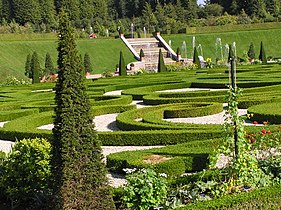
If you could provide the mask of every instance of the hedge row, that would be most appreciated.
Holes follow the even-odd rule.
[[[166,90],[184,88],[189,88],[191,85],[191,83],[188,83],[184,82],[185,83],[166,84],[156,85],[144,86],[146,87],[133,88],[126,90],[122,91],[122,94],[125,95],[132,95],[133,99],[136,100],[142,100],[144,95],[147,95],[152,93],[156,91]]]
[[[207,167],[209,154],[213,151],[216,146],[222,142],[218,139],[213,139],[215,140],[210,140],[194,142],[169,146],[162,148],[138,151],[129,151],[118,153],[111,154],[107,156],[107,166],[111,171],[119,173],[124,173],[123,168],[146,168],[150,167],[154,168],[157,172],[161,173],[165,173],[172,177],[176,177],[181,175],[185,172],[198,171],[205,169]],[[153,162],[148,162],[150,160]]]
[[[274,186],[272,187],[262,188],[249,192],[245,192],[237,194],[229,195],[216,199],[187,205],[184,207],[176,208],[179,210],[186,210],[190,209],[195,210],[204,209],[234,209],[232,210],[241,209],[277,209],[275,210],[281,209],[281,190],[280,186]]]
[[[181,105],[176,107],[176,108],[169,107],[168,109],[164,110],[164,118],[181,118],[194,117],[205,116],[215,114],[223,111],[223,107],[222,104],[218,103],[208,104],[200,103],[202,104],[198,104],[198,107],[194,106],[195,107],[189,107],[190,105],[193,106],[191,103],[188,107],[182,106]]]
[[[116,113],[121,113],[127,111],[136,109],[136,105],[130,104],[126,105],[118,105],[102,106],[93,106],[91,107],[92,113],[95,117],[96,116],[107,114]]]
[[[13,120],[17,118],[33,114],[35,114],[39,113],[39,110],[37,109],[31,109],[25,110],[21,109],[17,109],[15,110],[1,111],[0,114],[0,122],[9,121]]]
[[[0,129],[0,138],[2,139],[9,140],[13,140],[27,138],[32,138],[46,136],[50,137],[51,133],[51,131],[45,130],[40,130],[36,128],[39,126],[49,124],[53,122],[53,111],[49,112],[46,112],[34,114],[18,118],[6,123],[3,128]]]
[[[205,140],[209,139],[218,138],[222,135],[220,130],[210,131],[207,132],[203,130],[191,129],[189,130],[158,130],[136,131],[127,131],[105,132],[98,132],[98,136],[100,141],[101,141],[102,145],[115,146],[125,146],[129,145],[134,146],[141,146],[148,145],[146,146],[161,145],[169,145],[187,142],[199,140]]]
[[[168,130],[181,129],[192,129],[196,128],[199,129],[216,130],[220,128],[220,126],[214,125],[194,125],[179,123],[174,123],[166,122],[162,120],[164,116],[164,110],[168,110],[170,106],[172,108],[176,106],[183,106],[179,104],[170,104],[168,105],[163,105],[148,107],[140,109],[128,111],[123,113],[119,114],[116,119],[117,127],[122,130],[161,130],[159,129],[165,130],[170,129]],[[208,106],[204,108],[197,109],[197,114],[199,115],[203,113],[203,109],[205,111],[209,109],[210,112],[215,111],[219,111],[221,105],[216,105],[212,106]],[[196,109],[194,109],[194,114],[196,114]],[[197,107],[199,104],[197,102]],[[145,121],[147,119],[148,123]],[[151,121],[152,123],[148,122]]]
[[[170,104],[168,103],[177,103],[196,102],[218,102],[222,103],[225,102],[225,95],[206,96],[196,97],[173,97],[168,97],[171,95],[167,94],[160,94],[154,93],[156,94],[147,95],[143,97],[143,100],[144,104],[149,105]]]
[[[93,94],[90,98],[90,104],[93,105],[99,106],[104,105],[114,105],[121,104],[119,105],[130,104],[132,101],[132,97],[130,96],[111,96],[107,95],[101,96],[93,96]]]
[[[251,119],[251,120],[259,122],[263,122],[266,121],[272,124],[281,124],[281,101],[278,103],[267,103],[250,107],[248,110],[249,115],[250,114],[253,114],[253,116]]]

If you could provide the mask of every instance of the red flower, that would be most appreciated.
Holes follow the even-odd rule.
[[[247,133],[246,136],[247,139],[250,137]]]
[[[251,143],[255,143],[256,141],[255,137],[254,139],[253,137],[251,140]]]
[[[281,125],[277,128],[279,128],[280,131],[281,129]]]
[[[271,131],[267,131],[267,134],[272,134]]]
[[[265,121],[264,120],[263,125],[266,125],[268,123]]]
[[[257,125],[259,123],[256,121],[254,121],[253,124]]]
[[[263,134],[265,134],[267,131],[264,129],[262,129],[261,132]]]
[[[252,133],[252,134],[249,135],[252,136],[252,137],[256,135]]]

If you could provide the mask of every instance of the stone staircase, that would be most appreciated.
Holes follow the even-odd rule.
[[[158,65],[159,51],[161,49],[163,56],[165,64],[171,64],[176,62],[177,58],[175,53],[163,39],[158,39],[156,35],[156,37],[144,38],[130,38],[126,39],[125,37],[121,35],[120,37],[133,54],[138,61],[137,62],[133,62],[134,66],[133,70],[136,71],[141,68],[146,70],[148,71],[152,71],[157,72]],[[144,58],[140,58],[140,50],[142,49],[144,53]]]

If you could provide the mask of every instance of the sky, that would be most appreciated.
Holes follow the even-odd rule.
[[[203,4],[204,2],[204,0],[197,0],[198,4]]]

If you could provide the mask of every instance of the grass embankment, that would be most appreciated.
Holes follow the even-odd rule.
[[[39,60],[42,68],[44,68],[45,58],[46,53],[49,52],[51,55],[54,64],[56,64],[57,58],[57,41],[55,36],[47,36],[45,40],[43,36],[30,36],[30,40],[25,40],[29,38],[26,34],[22,37],[23,41],[17,40],[22,36],[11,35],[10,39],[9,41],[9,36],[3,36],[0,42],[0,78],[4,78],[10,75],[16,76],[18,78],[22,78],[24,75],[24,68],[27,54],[32,54],[35,50],[39,56]],[[86,52],[90,55],[94,73],[101,73],[107,71],[115,71],[115,65],[119,63],[119,51],[122,50],[125,57],[125,61],[128,63],[134,60],[133,56],[122,42],[120,39],[101,39],[86,39],[78,40],[77,43],[79,52],[83,57]]]
[[[175,51],[177,47],[181,48],[184,40],[187,46],[187,57],[192,57],[192,37],[195,36],[196,42],[196,46],[201,43],[203,50],[203,54],[204,58],[211,57],[213,61],[221,53],[216,51],[215,45],[216,39],[221,37],[224,55],[225,53],[225,44],[236,42],[238,56],[242,58],[243,51],[247,51],[251,42],[254,42],[256,57],[258,57],[259,53],[260,41],[263,41],[267,56],[281,57],[279,48],[281,42],[278,38],[281,34],[280,23],[272,23],[268,24],[262,24],[240,25],[213,27],[203,27],[191,28],[187,30],[188,34],[170,35],[162,35],[167,42],[170,40],[172,41],[172,46]],[[0,56],[0,81],[10,74],[21,79],[24,75],[24,67],[27,54],[36,51],[39,55],[40,63],[43,68],[45,55],[48,51],[51,55],[54,63],[56,63],[57,57],[57,40],[55,34],[2,34],[0,37],[0,45],[1,49]],[[77,42],[79,51],[83,56],[86,51],[90,54],[91,59],[94,70],[94,73],[101,73],[107,71],[114,71],[116,65],[119,61],[119,51],[122,49],[126,64],[134,60],[133,56],[125,46],[120,39],[107,38],[99,38],[97,39],[82,39]],[[182,57],[185,57],[184,52],[182,52]]]
[[[225,58],[229,55],[225,53],[225,45],[228,44],[236,43],[237,56],[242,57],[244,52],[248,51],[250,43],[253,42],[256,56],[259,57],[260,43],[262,40],[264,45],[265,51],[267,56],[281,57],[280,50],[281,40],[277,38],[281,36],[281,29],[265,29],[263,30],[237,31],[238,32],[227,32],[207,33],[193,34],[185,35],[187,34],[169,35],[165,35],[164,38],[167,42],[171,39],[173,49],[176,50],[178,46],[182,49],[183,41],[185,41],[187,46],[187,57],[191,58],[193,56],[192,43],[193,36],[195,36],[196,46],[201,44],[203,51],[203,56],[205,59],[209,57],[215,62],[216,57],[221,58],[219,46],[218,45],[218,50],[216,53],[216,42],[217,38],[221,38],[222,46],[222,51]],[[186,57],[183,55],[186,54],[182,51],[182,57]],[[197,53],[201,54],[200,49]]]

